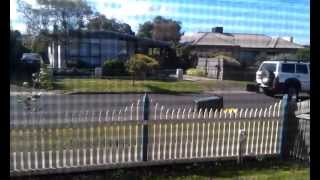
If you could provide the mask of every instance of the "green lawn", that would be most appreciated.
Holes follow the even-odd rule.
[[[205,91],[224,90],[234,89],[241,90],[245,90],[246,86],[249,82],[245,81],[236,81],[226,80],[222,81],[214,80],[206,80],[194,82],[192,81],[170,81],[148,80],[139,80],[135,81],[135,85],[132,85],[132,81],[130,80],[112,79],[114,80],[106,79],[65,79],[61,80],[57,80],[55,83],[56,85],[55,89],[70,92],[107,92],[111,93],[122,92],[144,92],[167,93],[197,93]]]
[[[198,81],[197,84],[201,86],[202,89],[207,91],[216,90],[236,89],[239,90],[245,90],[248,83],[253,83],[248,81],[243,81],[225,80],[222,81],[218,80],[204,80],[202,81]]]
[[[122,80],[118,79],[114,80],[104,79],[64,79],[56,81],[56,89],[67,91],[86,92],[160,92],[173,93],[190,92],[194,93],[201,92],[201,86],[195,82],[185,81],[167,81],[145,80],[139,80],[135,81],[134,87],[131,80]]]
[[[162,166],[144,167],[137,168],[121,169],[102,171],[82,173],[49,175],[29,177],[29,180],[40,180],[44,179],[49,180],[64,179],[73,180],[88,179],[103,180],[107,179],[122,180],[232,180],[236,179],[243,180],[309,180],[310,178],[309,168],[304,165],[291,162],[283,162],[266,160],[259,162],[251,162],[244,165],[214,165],[214,163],[188,164]],[[23,179],[26,177],[16,177],[15,180]]]
[[[153,180],[161,180],[165,179],[174,180],[212,180],[210,179],[219,180],[230,180],[232,179],[247,180],[306,180],[310,179],[309,168],[305,165],[300,164],[293,162],[288,162],[276,160],[266,160],[259,162],[248,162],[244,165],[229,164],[224,164],[216,165],[213,163],[203,163],[184,165],[165,166],[153,167],[145,168],[145,170],[135,170],[140,173],[135,173],[134,170],[116,170],[109,175],[112,177],[119,177],[113,179],[138,179]]]

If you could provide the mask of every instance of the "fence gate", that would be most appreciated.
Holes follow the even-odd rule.
[[[309,162],[310,158],[309,154],[310,150],[310,100],[303,101],[298,103],[294,100],[288,101],[284,101],[285,105],[287,102],[287,106],[284,106],[284,114],[283,119],[284,119],[282,144],[281,153],[283,158],[288,159],[292,159],[292,158]]]
[[[296,134],[293,144],[294,142],[293,147],[290,155],[295,158],[301,160],[310,162],[310,154],[309,156],[310,148],[310,102],[309,100],[301,102],[297,103],[297,108],[294,114],[295,115],[292,120],[295,122],[296,126]]]

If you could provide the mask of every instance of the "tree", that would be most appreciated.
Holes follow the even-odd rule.
[[[37,34],[39,33],[41,29],[49,29],[49,17],[50,13],[49,12],[44,10],[45,9],[37,9],[33,8],[30,4],[22,0],[17,0],[17,7],[18,5],[17,11],[23,14],[23,20],[24,18],[27,28],[27,33],[30,34]]]
[[[49,58],[48,60],[47,53],[48,47],[50,43],[51,39],[52,40],[48,32],[44,31],[40,31],[40,32],[37,36],[33,38],[32,42],[31,47],[32,52],[37,53],[38,53],[42,56],[43,60],[47,63],[49,63]]]
[[[140,24],[139,27],[139,29],[137,35],[139,37],[148,38],[152,38],[152,35],[153,23],[149,21],[145,22],[144,24]]]
[[[105,17],[106,16],[98,13],[94,16],[96,17],[91,18],[86,26],[88,29],[89,30],[106,30],[118,32],[122,33],[126,33],[132,35],[134,35],[134,33],[131,28],[129,24],[119,22],[115,19],[109,19]]]
[[[154,18],[152,22],[148,21],[143,24],[139,26],[138,35],[140,37],[152,37],[152,39],[166,41],[171,42],[174,44],[178,44],[178,43],[180,39],[183,34],[181,31],[181,22],[170,19],[167,19],[161,16],[158,16]]]
[[[47,29],[59,30],[63,32],[66,32],[71,29],[80,29],[84,26],[84,22],[85,18],[89,18],[92,13],[91,7],[88,5],[87,1],[83,0],[37,0],[38,5],[41,7],[35,8],[26,2],[22,0],[17,0],[18,8],[17,10],[22,13],[28,29],[29,33],[35,34],[39,34],[41,30],[49,30]]]
[[[143,54],[134,54],[129,60],[126,65],[127,69],[127,70],[132,76],[132,85],[134,85],[135,79],[140,76],[144,78],[146,75],[146,74],[151,72],[156,68],[160,65],[159,64],[155,59]]]
[[[310,61],[310,49],[308,48],[301,48],[303,49],[298,49],[297,53],[296,51],[296,56],[298,60],[309,61]]]
[[[20,59],[23,53],[27,53],[31,51],[30,50],[23,46],[22,43],[22,36],[20,32],[16,30],[15,31],[11,30],[10,31],[10,73],[14,73],[17,69],[19,65]]]

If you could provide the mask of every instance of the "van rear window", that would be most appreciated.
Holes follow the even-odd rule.
[[[259,70],[262,71],[266,70],[269,71],[275,72],[276,70],[276,64],[272,63],[266,63],[262,64],[262,65]]]

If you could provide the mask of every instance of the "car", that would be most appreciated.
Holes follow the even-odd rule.
[[[273,96],[276,94],[284,94],[294,95],[298,97],[300,92],[305,92],[310,93],[310,65],[308,62],[304,62],[291,60],[279,60],[275,61],[263,61],[256,73],[256,81],[259,91],[265,93],[266,95]]]
[[[40,54],[36,53],[23,53],[21,60],[23,63],[28,64],[40,64],[43,60]]]

